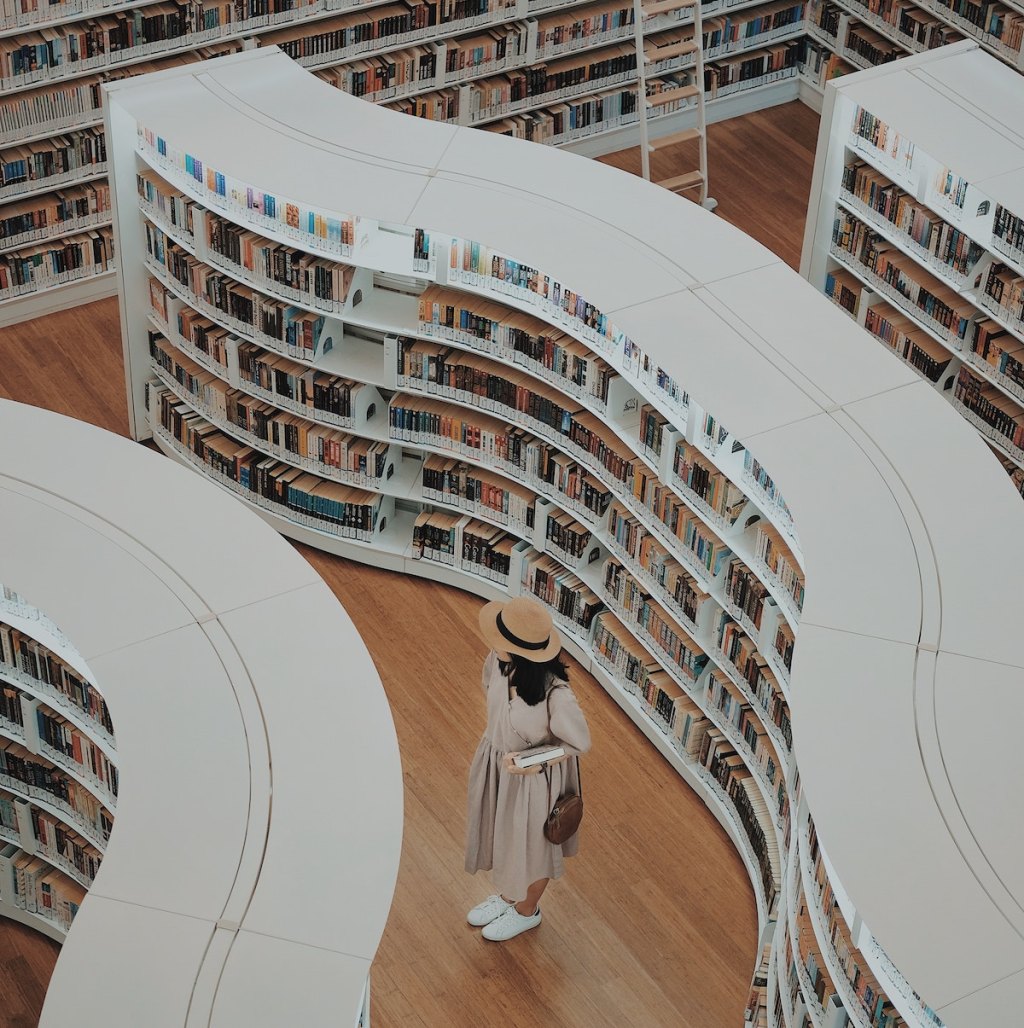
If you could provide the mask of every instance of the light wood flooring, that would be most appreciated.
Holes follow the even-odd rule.
[[[466,771],[485,719],[477,678],[485,649],[475,630],[479,600],[458,590],[366,567],[299,547],[347,607],[376,662],[393,711],[401,747],[406,794],[404,847],[394,905],[373,970],[372,1019],[377,1026],[674,1026],[678,1028],[739,1027],[756,950],[756,915],[751,889],[740,860],[717,822],[596,683],[573,663],[570,674],[592,727],[594,747],[584,766],[587,813],[579,855],[544,897],[542,927],[505,945],[489,944],[463,922],[465,910],[491,891],[484,874],[470,878],[462,869]],[[718,215],[762,241],[795,267],[798,262],[818,118],[796,103],[710,127],[712,193],[719,201]],[[102,302],[0,331],[0,395],[60,411],[125,434],[126,418],[116,301]],[[0,1028],[26,1028],[35,1024],[58,948],[42,937],[0,918]],[[656,154],[656,178],[688,170],[691,155]],[[629,171],[640,167],[635,149],[604,159]]]

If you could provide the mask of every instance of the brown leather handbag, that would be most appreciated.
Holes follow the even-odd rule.
[[[577,780],[580,784],[579,793],[571,792],[563,793],[552,805],[552,781],[551,770],[545,763],[544,770],[548,788],[548,803],[550,812],[544,826],[544,835],[552,844],[562,845],[574,836],[578,830],[583,816],[583,804],[581,779],[579,769],[579,760],[577,756]],[[550,726],[550,696],[553,689],[548,692],[547,703],[549,724]]]
[[[580,793],[570,792],[563,793],[552,806],[544,827],[544,836],[553,844],[560,845],[572,838],[578,830],[583,816],[583,806],[582,789],[580,783]],[[548,785],[548,802],[551,803],[552,780],[550,767],[544,766]],[[577,757],[577,776],[579,781],[579,762]]]

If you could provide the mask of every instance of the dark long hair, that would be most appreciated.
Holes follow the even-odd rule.
[[[527,705],[534,706],[544,701],[548,684],[551,678],[568,681],[568,668],[562,661],[560,654],[545,662],[533,662],[512,652],[508,661],[499,661],[499,668],[503,674],[515,688],[517,693]]]

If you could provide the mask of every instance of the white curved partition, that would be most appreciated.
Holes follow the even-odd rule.
[[[404,119],[328,89],[279,54],[263,51],[111,86],[107,111],[117,203],[129,396],[136,435],[149,433],[143,397],[151,366],[136,333],[146,326],[146,250],[134,199],[140,125],[238,180],[323,211],[349,210],[383,223],[426,228],[442,239],[473,240],[541,270],[593,303],[617,329],[603,353],[621,371],[639,349],[680,383],[766,468],[784,493],[796,526],[807,588],[800,621],[790,684],[796,754],[804,795],[832,866],[855,912],[894,963],[945,1023],[960,1026],[1012,1023],[1016,989],[1024,979],[1024,882],[1020,878],[1021,818],[1005,816],[1019,801],[1010,731],[1024,709],[1024,655],[1018,642],[1024,553],[1010,545],[994,561],[980,558],[971,535],[1012,540],[1024,523],[1020,499],[975,434],[910,370],[885,354],[829,302],[761,246],[692,204],[605,166],[492,135]],[[410,255],[385,248],[379,239],[345,259],[361,267],[410,275]],[[360,559],[383,559],[368,546],[342,544],[264,511],[279,530]],[[461,286],[544,318],[535,293],[460,280]],[[193,197],[219,211],[199,172]],[[559,327],[588,341],[567,317]],[[999,753],[999,770],[977,756]],[[908,1017],[932,1024],[920,1009]]]
[[[86,1024],[114,1028],[357,1023],[368,972],[391,904],[401,841],[402,795],[397,743],[388,704],[368,653],[342,607],[309,565],[275,533],[209,484],[118,436],[52,413],[6,401],[0,402],[0,437],[7,439],[0,462],[0,562],[7,580],[48,613],[77,646],[109,705],[117,734],[121,786],[116,822],[99,872],[64,944],[46,998],[41,1025]],[[313,722],[332,724],[329,745],[316,743]],[[308,845],[308,823],[324,810],[317,845]]]

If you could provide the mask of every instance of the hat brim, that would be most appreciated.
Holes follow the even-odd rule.
[[[479,613],[479,622],[482,635],[490,647],[498,653],[514,653],[532,662],[544,663],[557,656],[561,652],[563,645],[562,639],[556,627],[552,625],[548,643],[542,650],[524,648],[515,644],[502,634],[497,623],[498,614],[502,611],[506,601],[496,600],[483,605]]]

